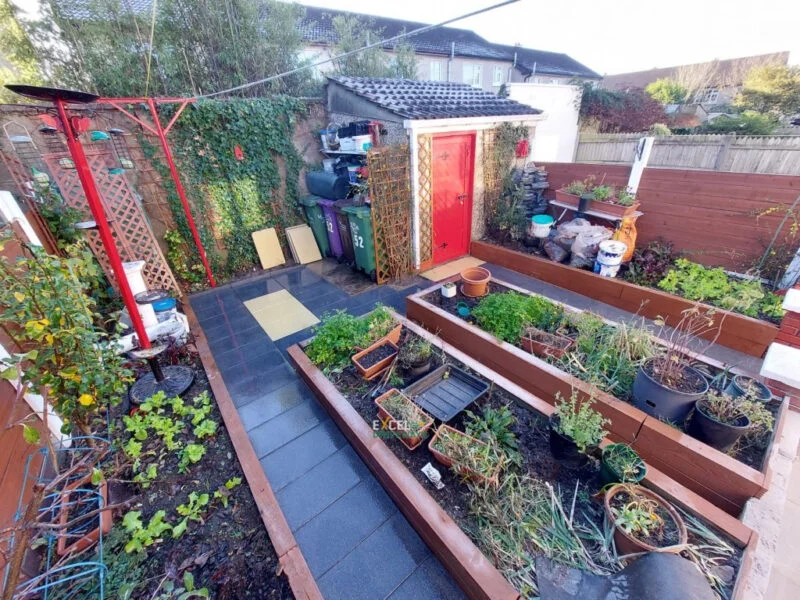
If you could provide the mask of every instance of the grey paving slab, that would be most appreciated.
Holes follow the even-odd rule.
[[[258,457],[261,458],[301,435],[327,418],[326,414],[314,399],[304,402],[268,421],[248,432],[249,437]]]
[[[245,301],[285,289],[276,281],[272,278],[263,278],[255,281],[249,281],[234,286],[233,289],[235,293],[240,300]]]
[[[323,596],[328,600],[372,600],[386,597],[414,571],[416,567],[431,555],[425,544],[401,514],[397,513],[380,527],[344,558],[318,579],[318,585]]]
[[[279,490],[304,474],[348,443],[334,422],[330,420],[326,420],[265,457],[260,461],[274,491]]]
[[[275,347],[270,344],[271,347],[265,348],[260,348],[253,351],[243,350],[241,352],[228,355],[229,361],[224,361],[218,364],[223,376],[230,375],[235,377],[244,376],[254,373],[263,373],[281,365],[284,361],[284,357]]]
[[[272,391],[297,379],[296,373],[286,362],[274,368],[261,372],[253,372],[249,375],[238,378],[234,375],[230,377],[222,375],[229,392],[237,408],[254,400],[261,398]]]
[[[297,406],[303,402],[311,400],[311,393],[301,381],[295,380],[270,392],[255,400],[245,404],[238,408],[240,418],[246,430],[250,431],[269,420]]]
[[[276,349],[274,343],[265,336],[261,336],[254,333],[253,336],[247,336],[246,343],[236,340],[228,349],[222,348],[214,351],[215,360],[219,368],[224,370],[228,367],[246,360],[252,360],[256,357],[263,357]]]
[[[353,488],[364,478],[370,478],[369,471],[350,445],[340,449],[278,492],[277,497],[291,530],[296,530]]]
[[[410,574],[388,597],[391,600],[460,600],[466,597],[435,556],[431,555]]]
[[[295,532],[295,537],[314,577],[318,578],[351,552],[357,545],[391,517],[400,513],[377,481],[371,478],[363,481]]]

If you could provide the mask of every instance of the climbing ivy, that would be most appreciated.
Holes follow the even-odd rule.
[[[251,269],[259,263],[251,236],[252,232],[265,227],[277,227],[282,235],[283,228],[299,222],[298,190],[299,176],[304,162],[293,142],[294,127],[298,119],[306,113],[303,101],[284,96],[271,96],[266,98],[199,101],[183,113],[170,134],[170,143],[190,199],[195,207],[201,237],[216,271],[225,277]],[[178,229],[192,255],[192,261],[198,261],[192,238],[168,172],[161,172]],[[155,158],[155,149],[151,146],[149,151],[143,143],[146,153],[160,173],[166,166]],[[210,252],[215,235],[225,246],[224,258],[217,252]],[[170,118],[174,107],[163,107],[161,121]],[[244,157],[237,159],[235,150],[238,145]]]

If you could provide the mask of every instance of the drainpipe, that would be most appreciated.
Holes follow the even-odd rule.
[[[410,158],[412,197],[412,252],[414,269],[418,270],[421,264],[420,247],[420,223],[419,200],[419,171],[418,138],[417,132],[413,126],[413,121],[406,121],[406,127],[410,141]]]
[[[451,41],[451,51],[450,55],[448,59],[447,72],[447,80],[449,83],[452,79],[452,68],[454,59],[454,55],[455,43]]]

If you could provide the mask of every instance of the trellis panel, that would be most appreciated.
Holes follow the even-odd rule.
[[[124,262],[145,261],[143,272],[144,279],[150,289],[167,289],[179,295],[182,293],[164,257],[136,196],[124,174],[109,174],[107,165],[117,162],[109,152],[89,150],[86,155],[106,213],[117,248]],[[76,169],[64,169],[59,163],[59,159],[69,157],[69,153],[52,153],[43,156],[65,202],[83,214],[88,221],[92,218]],[[111,266],[97,231],[89,230],[87,237],[93,251],[112,285],[118,287]]]
[[[409,147],[404,145],[372,149],[367,154],[373,230],[376,254],[376,274],[378,283],[400,278],[411,271],[411,199]]]
[[[484,217],[488,220],[496,211],[498,201],[502,192],[503,182],[503,175],[500,162],[495,151],[497,139],[497,131],[493,129],[483,130],[482,141],[482,159],[484,191]]]
[[[433,229],[432,224],[432,190],[433,186],[432,167],[432,135],[418,135],[418,191],[419,213],[419,239],[420,261],[421,265],[431,264],[433,259],[432,250]]]

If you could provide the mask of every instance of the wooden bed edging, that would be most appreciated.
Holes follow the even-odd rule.
[[[567,399],[574,389],[582,399],[596,398],[598,411],[611,420],[609,439],[631,444],[647,462],[732,515],[738,516],[749,498],[762,496],[769,484],[767,464],[774,447],[768,451],[763,472],[750,467],[723,453],[652,417],[635,407],[593,387],[550,364],[469,324],[424,300],[424,296],[437,289],[438,284],[407,297],[407,316],[451,344],[463,350],[489,368],[550,403],[555,403],[556,393]],[[775,428],[780,428],[787,401],[785,398]]]
[[[219,371],[203,331],[191,307],[188,302],[183,305],[208,380],[244,474],[281,567],[285,573],[294,597],[299,600],[324,600],[321,593],[283,513],[242,423],[236,408]]]
[[[345,435],[432,550],[460,585],[462,581],[458,576],[475,568],[472,564],[452,563],[459,556],[430,542],[427,535],[444,520],[463,533],[466,547],[480,553],[473,543],[421,485],[381,439],[375,438],[369,426],[319,369],[313,365],[298,345],[289,348],[289,354],[296,368]],[[685,509],[701,517],[719,531],[731,538],[744,552],[733,594],[733,600],[744,600],[739,593],[750,567],[748,557],[757,537],[756,533],[746,525],[689,489],[679,484],[648,463],[648,474],[643,484]],[[547,416],[555,410],[551,405],[408,319],[393,312],[394,318],[409,329],[514,396],[526,407]],[[424,514],[416,514],[414,506],[407,506],[394,495],[408,495],[405,486],[411,486],[418,502],[424,502],[429,510]],[[507,580],[481,555],[488,565],[510,587]],[[471,597],[485,597],[473,595],[475,590],[461,587]],[[426,517],[435,519],[433,523],[423,522]],[[393,468],[386,471],[384,464],[391,464]],[[611,442],[604,440],[603,445]]]
[[[653,319],[663,316],[667,324],[673,324],[680,320],[682,311],[692,308],[696,303],[666,292],[633,284],[614,278],[601,277],[593,273],[481,241],[472,241],[470,252],[472,256],[575,292],[627,311]],[[761,358],[770,344],[777,336],[779,328],[771,323],[709,306],[721,316],[725,315],[724,327],[716,343]],[[712,339],[716,332],[709,332],[705,338]]]
[[[476,600],[517,600],[519,594],[481,552],[461,529],[430,495],[381,439],[375,437],[373,430],[327,378],[308,358],[299,345],[293,345],[288,352],[294,366],[353,447],[361,457],[414,528],[445,567],[467,596]]]

